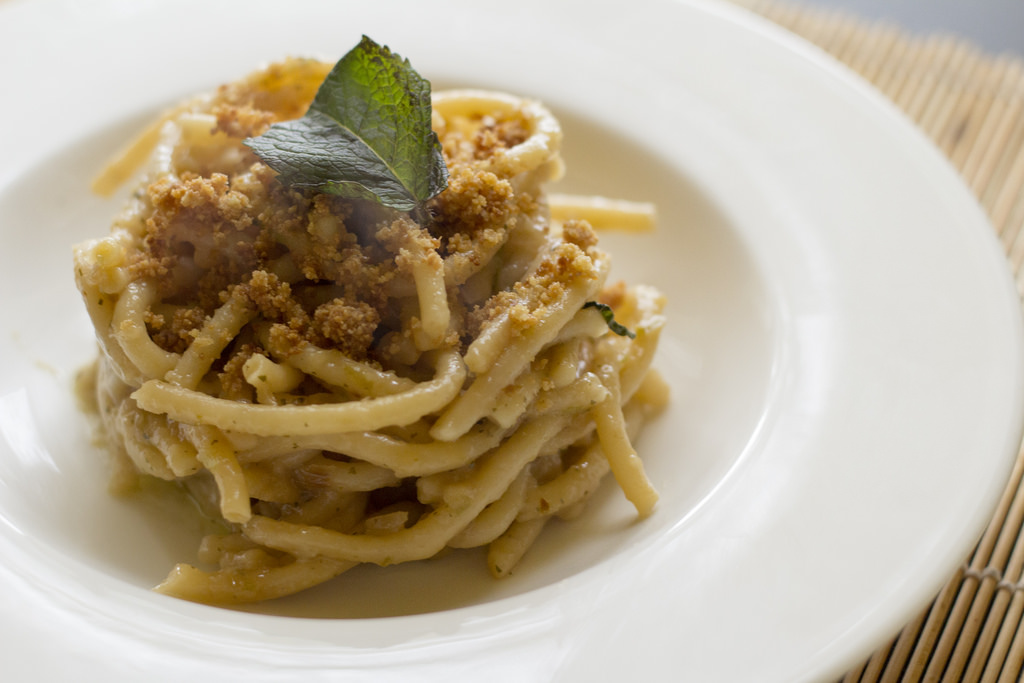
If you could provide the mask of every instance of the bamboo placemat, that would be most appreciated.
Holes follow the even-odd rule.
[[[950,160],[986,211],[1007,255],[1019,292],[1024,292],[1024,92],[1024,60],[1010,56],[987,54],[965,41],[949,35],[913,35],[886,23],[869,22],[846,13],[773,0],[732,0],[818,45],[875,85],[925,131]],[[940,681],[1019,681],[1024,670],[1024,550],[1024,452],[1022,448],[995,513],[973,553],[955,573],[932,603],[887,644],[841,679],[845,683]]]

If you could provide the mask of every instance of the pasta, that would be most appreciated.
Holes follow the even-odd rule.
[[[546,195],[545,186],[562,175],[560,124],[540,103],[498,93],[471,90],[434,93],[433,120],[449,171],[448,189],[429,201],[430,225],[383,206],[287,187],[241,141],[302,113],[331,65],[292,58],[169,111],[117,159],[94,185],[107,194],[136,173],[140,183],[108,235],[75,247],[75,277],[96,332],[100,354],[85,376],[115,468],[114,489],[124,491],[145,475],[179,483],[223,529],[203,540],[195,560],[175,566],[156,590],[190,600],[224,605],[282,597],[322,583],[363,562],[383,565],[431,558],[446,548],[485,548],[491,573],[506,577],[551,519],[575,517],[609,471],[642,517],[652,513],[657,496],[631,444],[643,423],[667,401],[666,385],[650,367],[663,323],[664,296],[650,287],[607,282],[610,263],[590,223],[646,229],[654,216],[649,205]],[[609,330],[608,309],[633,337]]]

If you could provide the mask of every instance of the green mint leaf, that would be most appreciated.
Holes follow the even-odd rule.
[[[636,334],[615,320],[612,308],[606,304],[601,303],[594,301],[588,301],[583,305],[582,309],[591,308],[596,308],[600,313],[611,331],[618,335],[628,337],[635,340]]]
[[[439,140],[431,128],[430,83],[416,72],[407,61],[364,35],[359,44],[337,62],[320,87],[306,114],[300,119],[274,124],[261,136],[245,139],[246,143],[286,184],[350,198],[374,200],[397,210],[411,211],[446,188],[448,176]]]

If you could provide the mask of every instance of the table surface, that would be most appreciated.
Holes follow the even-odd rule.
[[[1024,57],[1024,0],[796,0],[793,4],[814,8],[842,10],[869,20],[887,21],[915,34],[950,33],[969,40],[979,47],[995,53],[1011,53]]]

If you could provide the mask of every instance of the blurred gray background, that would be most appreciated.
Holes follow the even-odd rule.
[[[887,20],[904,28],[909,32],[921,34],[939,32],[955,33],[994,53],[1008,52],[1024,57],[1024,0],[791,0],[793,4],[845,10],[865,18]]]

